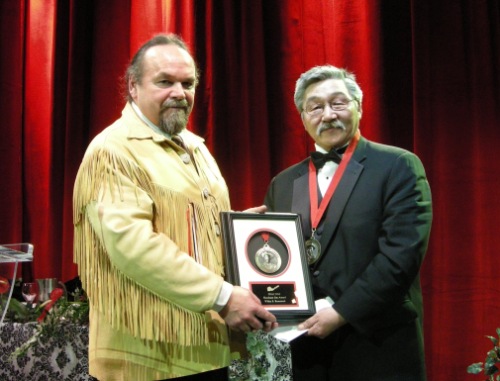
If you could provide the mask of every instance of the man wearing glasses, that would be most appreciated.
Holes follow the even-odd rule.
[[[328,65],[313,68],[301,75],[296,84],[294,100],[307,132],[315,142],[316,152],[301,162],[283,171],[272,180],[264,201],[270,212],[292,212],[300,214],[315,298],[327,306],[299,326],[309,332],[291,343],[294,380],[378,380],[389,381],[404,380],[421,381],[426,379],[422,327],[422,298],[419,279],[419,271],[428,245],[432,216],[431,194],[422,163],[416,155],[403,149],[371,142],[361,136],[359,127],[362,114],[362,91],[351,72]]]

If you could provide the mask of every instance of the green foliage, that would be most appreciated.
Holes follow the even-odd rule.
[[[267,373],[267,364],[268,366],[266,355],[266,343],[260,339],[257,333],[249,332],[246,338],[246,347],[248,351],[250,356],[248,360],[249,364],[248,369],[249,369],[248,380],[257,381],[268,381],[269,377]]]
[[[6,316],[7,320],[23,323],[31,321],[35,321],[38,316],[40,315],[42,307],[41,306],[37,306],[33,308],[29,308],[24,304],[19,301],[19,300],[12,298],[10,302]]]
[[[500,328],[496,328],[497,337],[489,336],[485,336],[493,343],[493,348],[487,352],[487,355],[484,363],[481,362],[472,364],[467,368],[467,372],[471,374],[479,374],[484,373],[484,375],[488,377],[485,381],[500,381],[500,374],[496,375],[499,370],[498,366],[500,363],[500,349],[499,345],[500,333]]]

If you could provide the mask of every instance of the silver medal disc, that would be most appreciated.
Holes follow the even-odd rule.
[[[311,238],[306,241],[305,246],[306,244],[306,252],[307,260],[309,265],[316,263],[320,257],[321,253],[321,245],[319,241],[314,238]]]
[[[266,243],[263,247],[258,250],[255,255],[255,262],[258,268],[262,271],[268,274],[274,273],[280,269],[282,261],[281,257],[277,251],[271,247]]]

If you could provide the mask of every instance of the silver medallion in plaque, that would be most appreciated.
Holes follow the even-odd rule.
[[[255,255],[255,263],[258,268],[265,273],[270,274],[277,272],[281,268],[282,260],[280,254],[276,250],[269,246],[269,245],[266,241],[262,248],[257,251]]]

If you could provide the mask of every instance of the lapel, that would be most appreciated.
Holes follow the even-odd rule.
[[[331,200],[326,212],[323,223],[324,225],[320,240],[322,250],[326,250],[331,241],[338,226],[338,224],[351,194],[364,167],[361,163],[365,160],[366,150],[366,139],[361,137],[355,152],[345,171],[343,176]]]
[[[308,169],[309,159],[307,159],[299,166],[297,172],[297,176],[293,182],[292,201],[292,206],[291,211],[300,215],[301,217],[302,231],[307,232],[311,230],[310,216],[310,212],[308,176]]]
[[[348,200],[364,167],[361,163],[365,160],[366,152],[366,139],[361,137],[355,152],[337,188],[324,217],[323,228],[322,231],[320,241],[322,249],[326,250],[332,239]],[[307,235],[311,232],[310,209],[310,203],[308,177],[308,167],[309,159],[305,159],[298,167],[293,180],[292,203],[292,212],[301,215],[302,231]]]

